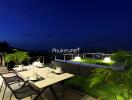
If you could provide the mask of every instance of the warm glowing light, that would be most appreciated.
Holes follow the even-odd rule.
[[[105,64],[106,63],[112,62],[111,61],[110,57],[105,57],[104,60]]]
[[[77,56],[73,59],[76,61],[80,61],[81,59],[81,57]]]

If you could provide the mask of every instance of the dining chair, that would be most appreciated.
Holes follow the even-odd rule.
[[[18,83],[20,87],[20,82],[24,82],[24,80],[15,73],[11,72],[8,73],[6,73],[0,74],[3,79],[0,89],[0,93],[1,92],[4,82],[5,79],[6,81],[9,85],[12,85]],[[6,89],[7,88],[5,84],[4,94],[3,92],[2,100],[3,100],[6,90]]]
[[[0,75],[6,79],[9,84],[17,83],[22,82],[23,82],[23,79],[16,74],[17,73],[11,72],[7,72],[9,73],[5,73],[1,74],[0,72]],[[4,82],[3,80],[0,88],[0,93]],[[19,83],[19,85],[20,85],[20,84]]]
[[[9,83],[6,78],[2,76],[3,79],[6,86],[7,87],[11,90],[11,95],[9,100],[13,99],[12,98],[12,94],[13,95],[17,98],[16,99],[20,100],[25,98],[31,96],[32,99],[32,95],[39,94],[39,91],[33,88],[28,82],[27,80],[24,84],[24,86],[23,84],[20,88],[14,89],[11,87],[12,83]],[[5,88],[4,94],[5,94],[6,90]],[[4,99],[4,95],[3,97],[2,100]],[[40,97],[42,98],[41,95]],[[15,81],[15,78],[14,79]]]

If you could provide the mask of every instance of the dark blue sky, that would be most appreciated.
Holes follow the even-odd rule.
[[[83,47],[87,48],[92,47],[101,47],[111,49],[132,49],[132,5],[131,7],[132,2],[125,0],[124,1],[118,0],[105,0],[103,1],[99,0],[93,1],[95,0],[0,0],[0,40],[2,41],[4,40],[8,42],[13,46],[21,48],[39,50],[53,48],[68,48]]]

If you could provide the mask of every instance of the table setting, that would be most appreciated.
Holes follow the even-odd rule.
[[[31,84],[39,90],[41,90],[40,94],[37,95],[36,100],[37,100],[38,97],[44,92],[46,88],[50,88],[53,93],[53,84],[55,84],[61,81],[65,80],[74,76],[73,74],[68,73],[64,73],[62,69],[60,68],[62,67],[56,66],[54,68],[46,67],[40,68],[36,66],[35,67],[33,63],[32,65],[24,66],[18,66],[17,69],[15,67],[14,69],[20,77],[24,78],[23,79]],[[25,68],[27,70],[23,71],[25,70],[21,71],[17,71],[21,69],[21,70]]]

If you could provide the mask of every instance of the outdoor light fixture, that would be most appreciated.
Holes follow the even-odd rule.
[[[81,59],[81,57],[77,56],[73,59],[76,61],[80,61]]]
[[[110,57],[105,57],[104,60],[105,64],[106,63],[112,62],[111,61]]]

